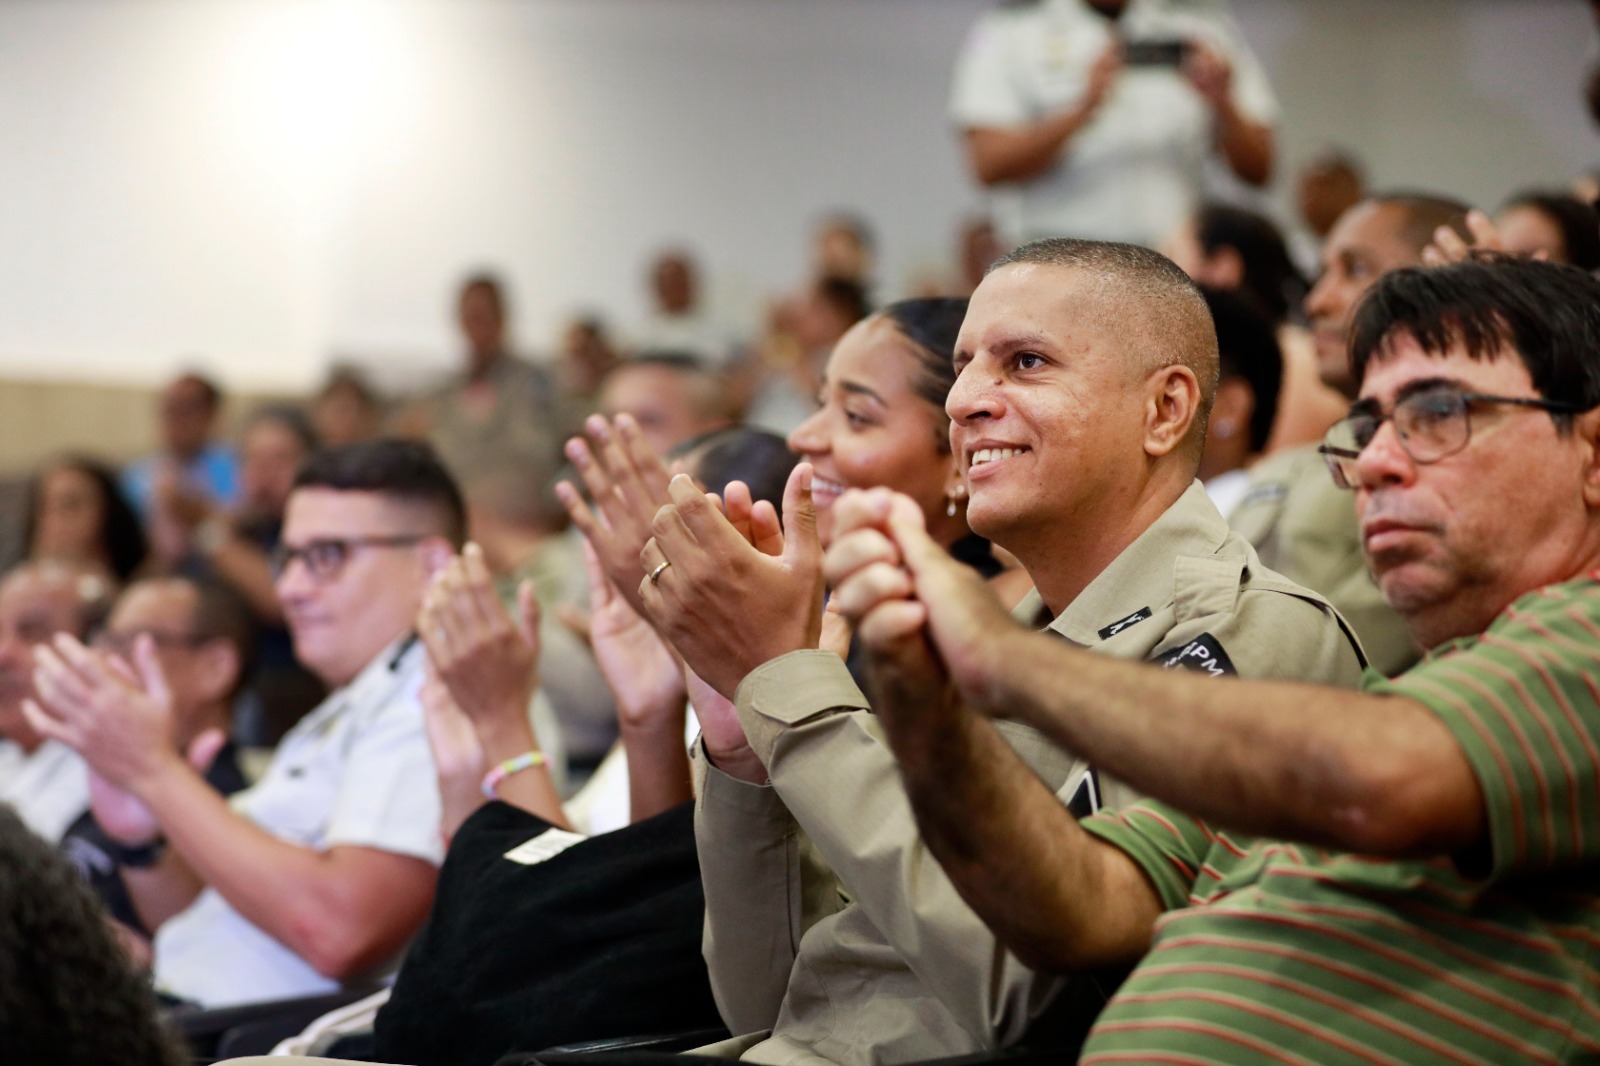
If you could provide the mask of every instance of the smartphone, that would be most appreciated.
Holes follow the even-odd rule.
[[[1183,64],[1190,46],[1188,41],[1180,39],[1152,39],[1126,42],[1123,47],[1123,62],[1130,67],[1159,67],[1178,68]]]

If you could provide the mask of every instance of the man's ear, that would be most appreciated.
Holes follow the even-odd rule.
[[[1585,503],[1591,510],[1600,511],[1600,407],[1574,416],[1573,431],[1583,446],[1584,462],[1582,488]]]
[[[1162,457],[1177,449],[1186,438],[1198,414],[1201,396],[1199,383],[1192,369],[1180,364],[1172,364],[1155,371],[1147,380],[1147,414],[1144,437],[1144,449],[1151,458]]]

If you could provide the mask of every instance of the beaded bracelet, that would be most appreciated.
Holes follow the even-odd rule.
[[[485,797],[490,800],[498,799],[497,786],[508,776],[530,768],[544,766],[546,761],[542,751],[527,751],[504,761],[489,770],[483,779],[481,787]]]

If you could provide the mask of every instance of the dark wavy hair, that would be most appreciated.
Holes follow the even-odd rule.
[[[465,506],[458,486],[431,446],[423,442],[394,439],[382,439],[351,444],[314,453],[295,476],[295,489],[316,487],[349,492],[368,492],[433,510],[438,526],[437,531],[459,549],[465,541]]]
[[[148,550],[148,541],[138,517],[122,493],[113,469],[99,460],[84,455],[67,454],[47,462],[30,481],[24,530],[24,543],[28,552],[32,552],[39,521],[45,479],[50,472],[62,469],[75,470],[89,477],[100,493],[103,509],[100,542],[114,574],[120,583],[126,583],[145,560]]]
[[[1586,204],[1564,193],[1538,191],[1522,192],[1508,200],[1504,209],[1524,207],[1538,212],[1556,226],[1561,235],[1564,261],[1589,271],[1600,269],[1600,214],[1593,205]]]
[[[153,993],[132,967],[114,938],[105,912],[64,856],[32,833],[8,807],[0,806],[0,1044],[6,1062],[85,1066],[115,1063],[131,1066],[178,1066],[189,1060],[163,1022]]]
[[[1600,404],[1600,279],[1575,266],[1481,252],[1462,262],[1439,268],[1406,268],[1386,274],[1376,282],[1357,308],[1352,331],[1350,363],[1358,381],[1371,361],[1388,353],[1397,338],[1410,337],[1429,355],[1443,355],[1459,346],[1471,359],[1490,360],[1510,351],[1526,366],[1535,389],[1543,397],[1587,409]],[[1553,414],[1558,426],[1571,427],[1571,415]]]
[[[1228,205],[1210,203],[1201,207],[1196,216],[1196,233],[1199,244],[1208,256],[1225,247],[1234,249],[1243,263],[1242,291],[1277,323],[1285,320],[1292,309],[1298,307],[1307,291],[1307,282],[1291,257],[1281,232],[1269,219],[1254,212]]]

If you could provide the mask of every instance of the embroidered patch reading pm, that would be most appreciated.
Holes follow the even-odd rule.
[[[1207,673],[1213,676],[1237,676],[1237,671],[1218,641],[1210,633],[1204,633],[1182,647],[1164,654],[1153,660],[1168,669],[1184,669]]]
[[[1098,636],[1103,640],[1109,639],[1129,627],[1152,616],[1152,609],[1146,605],[1124,618],[1114,622],[1098,631]]]

